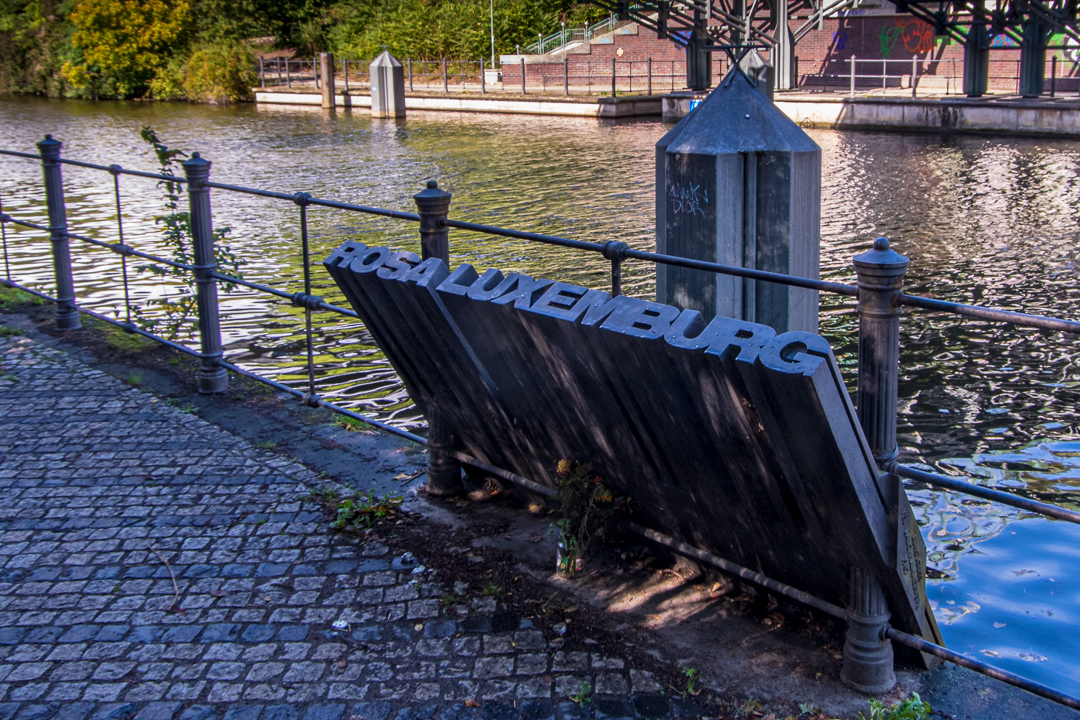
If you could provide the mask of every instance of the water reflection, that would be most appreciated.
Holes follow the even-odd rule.
[[[666,129],[656,122],[603,123],[584,119],[518,116],[412,113],[406,122],[372,120],[364,114],[281,107],[209,107],[173,104],[61,102],[6,97],[0,104],[6,147],[27,150],[47,131],[64,141],[67,157],[153,170],[154,164],[137,131],[148,123],[173,146],[199,150],[214,163],[214,180],[412,211],[411,197],[432,176],[454,194],[452,217],[595,241],[620,240],[642,250],[653,246],[653,145]],[[913,261],[906,281],[910,292],[1076,319],[1080,144],[1074,142],[810,131],[823,150],[822,276],[851,282],[851,257],[885,234]],[[972,474],[984,483],[1075,506],[1080,495],[1080,426],[1076,338],[914,310],[903,317],[900,431],[904,458],[940,472]],[[929,589],[951,645],[1020,665],[1010,669],[1080,694],[1079,662],[1061,638],[1073,636],[1075,599],[1077,531],[1063,523],[1034,519],[982,502],[914,487],[911,494],[925,532],[934,578]],[[407,428],[422,423],[381,351],[356,321],[320,312],[315,333],[319,393]],[[246,261],[245,276],[294,291],[303,289],[297,207],[290,203],[214,192],[214,223],[231,228],[231,245]],[[229,359],[297,386],[305,385],[302,311],[261,295],[241,291],[223,300],[222,325]],[[456,231],[451,234],[452,263],[469,262],[600,287],[608,282],[608,265],[601,257]],[[418,250],[415,225],[313,207],[309,212],[313,258],[322,258],[345,238]],[[116,240],[111,177],[68,167],[64,169],[72,229],[100,239]],[[82,245],[74,255],[78,295],[86,305],[123,314],[119,258]],[[160,192],[151,181],[123,178],[125,241],[146,251],[164,253],[153,217],[161,212]],[[0,157],[0,191],[7,213],[41,217],[40,169],[31,162]],[[853,387],[857,324],[850,299],[823,297],[821,325]],[[9,255],[20,281],[50,286],[49,243],[36,233],[9,229]],[[647,297],[654,291],[651,266],[627,263],[623,289]],[[133,298],[141,301],[176,288],[137,269],[132,262]],[[343,302],[327,275],[317,268],[314,293]]]

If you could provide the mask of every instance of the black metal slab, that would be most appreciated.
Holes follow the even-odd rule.
[[[648,525],[838,605],[847,606],[849,568],[856,566],[874,572],[886,590],[895,627],[940,643],[941,639],[925,596],[925,549],[898,478],[879,475],[827,340],[807,332],[777,334],[768,326],[718,316],[706,323],[698,313],[639,299],[491,270],[481,275],[465,264],[451,273],[442,261],[349,242],[333,253],[324,263],[402,378],[421,411],[436,405],[466,453],[549,486],[560,458],[588,462],[621,493],[635,498]]]

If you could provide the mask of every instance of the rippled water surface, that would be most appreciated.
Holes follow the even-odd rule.
[[[1,146],[29,152],[46,131],[65,143],[64,157],[145,170],[156,168],[138,129],[151,124],[171,146],[199,151],[214,163],[211,177],[218,181],[412,211],[411,197],[431,177],[454,194],[451,217],[596,241],[618,239],[643,250],[653,247],[653,145],[666,129],[658,122],[609,123],[570,118],[412,113],[405,122],[378,121],[359,113],[293,108],[66,102],[0,96]],[[1053,140],[858,133],[809,130],[823,150],[822,273],[828,279],[852,281],[851,257],[883,234],[912,261],[907,280],[909,293],[1078,319],[1077,245],[1080,240],[1080,143]],[[985,484],[1076,507],[1080,494],[1080,374],[1074,337],[910,310],[902,320],[901,435],[903,459],[952,474],[966,473]],[[908,490],[926,536],[932,577],[927,588],[949,646],[1073,694],[1080,695],[1080,664],[1074,640],[1080,630],[1080,528],[913,485]],[[320,393],[407,428],[422,423],[389,365],[359,324],[341,316],[319,314],[316,333]],[[229,244],[245,261],[245,277],[295,291],[303,289],[298,210],[292,203],[214,192],[214,224],[231,228]],[[265,296],[237,292],[224,300],[222,323],[230,360],[298,386],[305,384],[302,312]],[[599,287],[607,283],[607,263],[597,256],[454,231],[451,235],[452,265],[463,261]],[[320,259],[347,237],[418,250],[415,224],[315,208],[310,211],[313,258]],[[117,227],[111,176],[64,167],[69,219],[74,231],[112,241]],[[123,313],[119,260],[105,251],[79,245],[73,261],[80,301],[101,311]],[[144,251],[166,253],[153,217],[161,213],[160,192],[151,180],[121,179],[125,239]],[[0,157],[0,191],[6,213],[43,221],[40,167],[31,161]],[[35,232],[7,230],[13,278],[51,290],[48,242]],[[856,320],[851,299],[823,298],[821,328],[853,384]],[[647,297],[654,291],[651,267],[630,262],[623,273],[626,292]],[[131,266],[136,303],[175,290]],[[341,296],[316,264],[313,291],[341,304]]]

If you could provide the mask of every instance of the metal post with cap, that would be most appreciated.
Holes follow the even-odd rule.
[[[843,683],[861,692],[874,695],[888,691],[895,686],[894,654],[891,642],[885,635],[891,615],[888,609],[887,598],[878,580],[870,573],[858,568],[852,568],[850,582],[850,597],[847,615],[847,628],[841,673],[841,679]]]
[[[56,325],[59,330],[78,329],[82,327],[78,311],[75,306],[73,279],[60,158],[62,143],[53,139],[51,135],[45,135],[44,139],[37,143],[43,170],[56,289]]]
[[[457,494],[463,487],[460,462],[449,454],[456,441],[448,426],[442,420],[438,406],[432,404],[428,410],[428,474],[427,489],[430,494],[443,496]],[[413,196],[420,219],[421,255],[423,259],[438,258],[449,265],[448,228],[442,223],[447,219],[452,194],[439,188],[436,181],[430,179],[425,190]]]
[[[879,237],[874,242],[872,249],[858,255],[853,259],[858,281],[857,311],[859,316],[859,342],[857,396],[857,410],[860,422],[876,460],[884,470],[899,456],[896,435],[899,361],[899,322],[901,310],[899,303],[904,277],[910,262],[908,258],[892,250],[887,238]]]
[[[200,354],[201,366],[198,372],[198,390],[200,394],[214,394],[224,392],[227,387],[226,370],[217,363],[223,356],[220,328],[217,288],[216,280],[212,274],[216,267],[209,189],[207,185],[211,164],[196,152],[187,160],[182,163],[186,177],[190,216],[190,228],[194,258],[194,271],[201,350]]]

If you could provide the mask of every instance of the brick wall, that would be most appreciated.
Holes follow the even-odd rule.
[[[934,37],[932,26],[909,15],[876,15],[827,19],[822,29],[809,32],[796,46],[800,87],[849,88],[852,56],[856,58],[857,88],[862,89],[881,87],[884,68],[888,87],[909,87],[913,56],[916,60],[920,88],[959,92],[963,73],[963,45],[947,38]],[[567,53],[571,85],[585,84],[590,75],[594,84],[611,83],[611,61],[615,58],[618,89],[625,90],[631,71],[635,90],[645,89],[646,59],[653,58],[654,87],[670,88],[667,76],[674,74],[676,90],[685,86],[685,51],[671,40],[659,40],[654,31],[634,25]],[[1004,37],[993,41],[990,60],[990,89],[1016,92],[1020,48]],[[563,61],[526,63],[526,86],[562,88]],[[1057,68],[1059,92],[1076,92],[1078,85],[1075,64],[1059,57]],[[521,64],[509,63],[503,66],[504,85],[521,85]],[[720,53],[713,53],[714,84],[727,71],[727,59]],[[1049,85],[1051,52],[1047,52],[1047,88]],[[801,20],[790,23],[793,30],[804,24]]]

